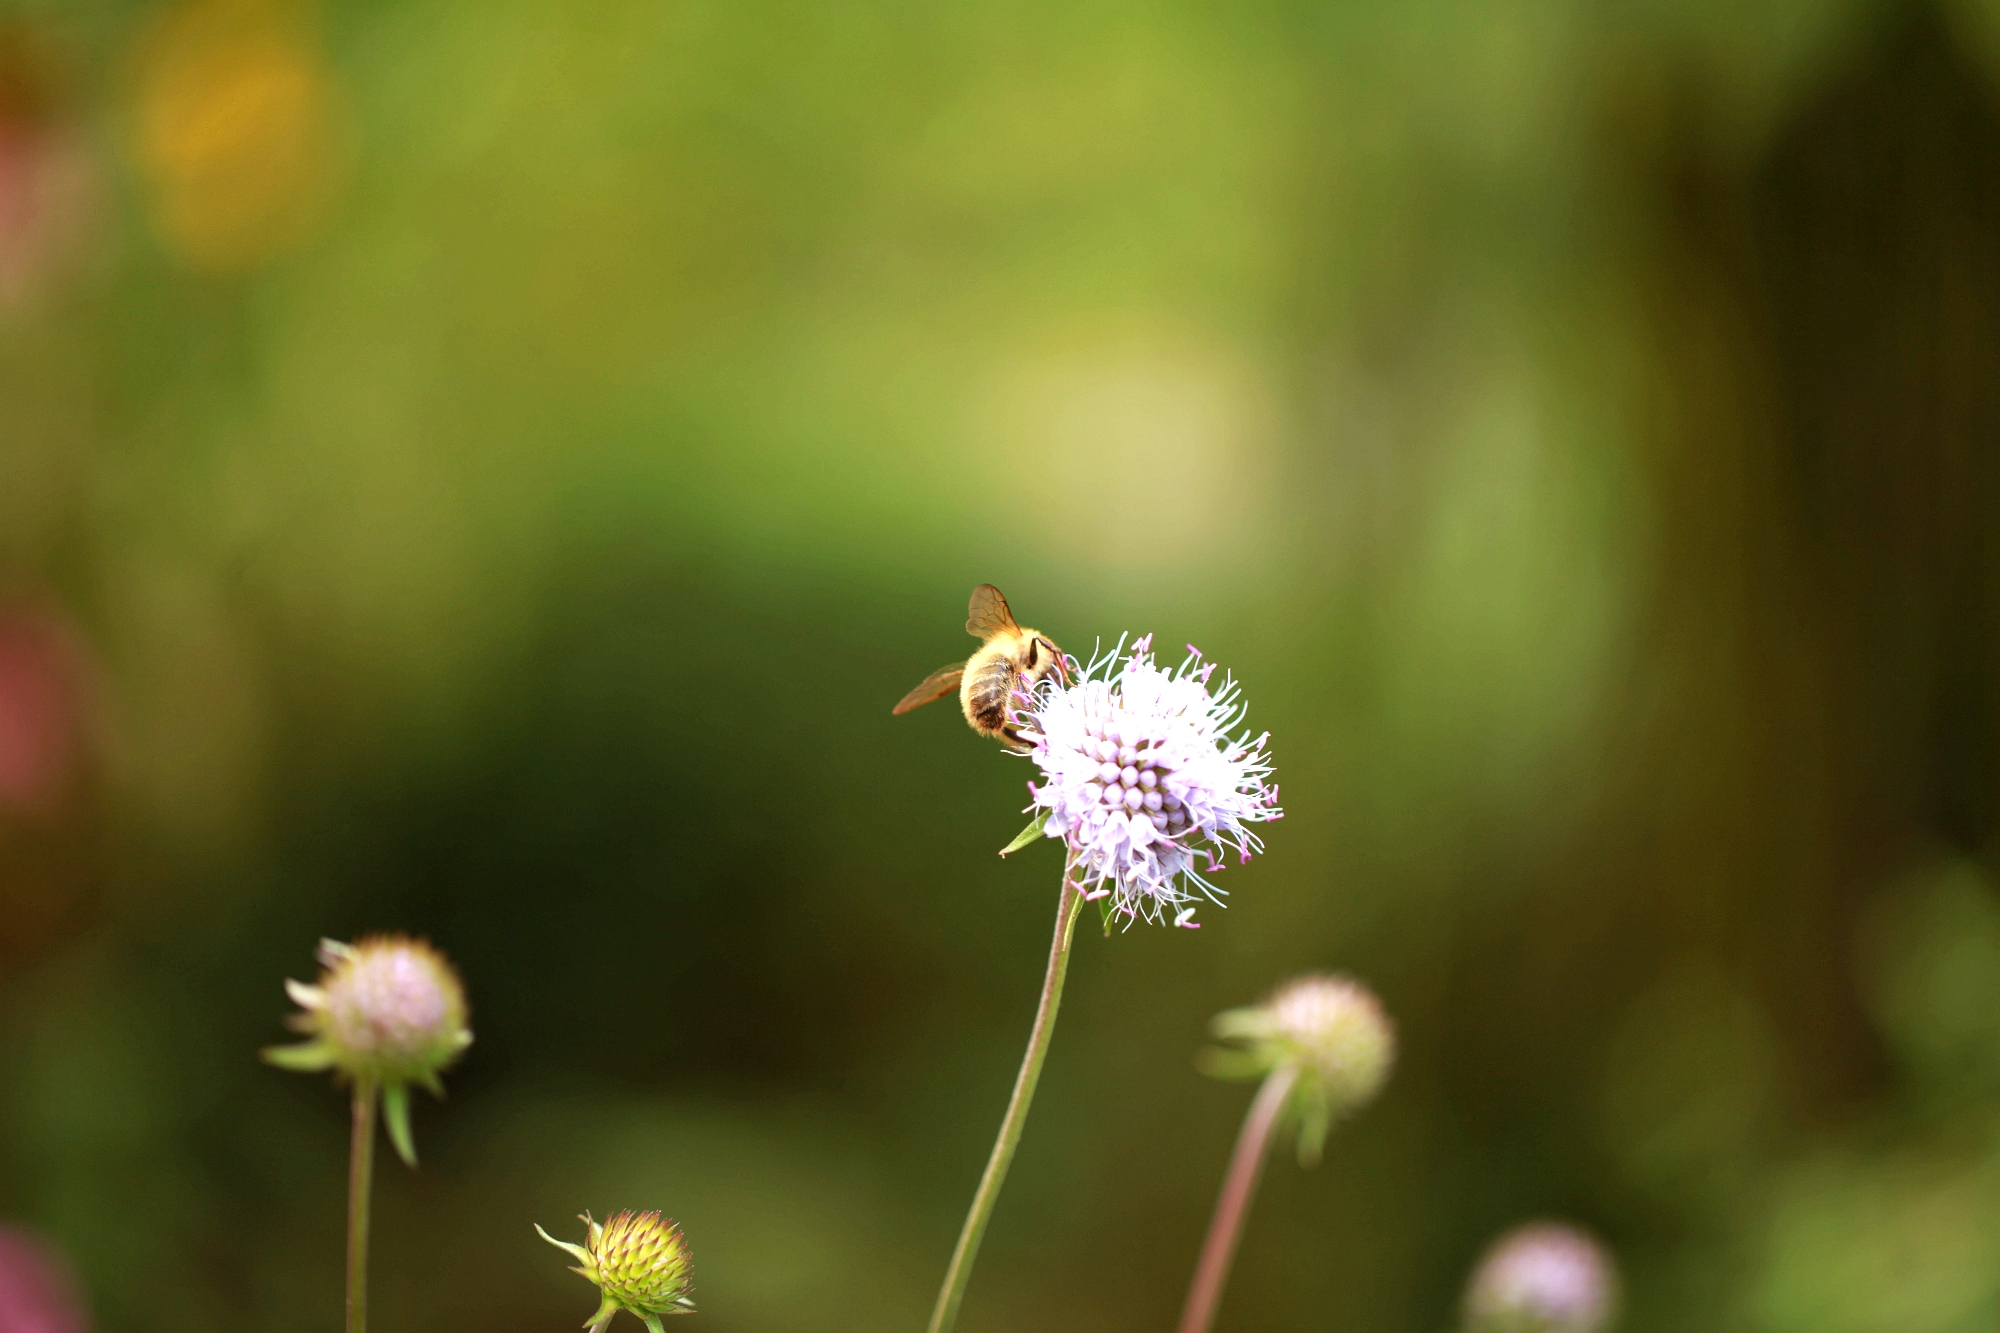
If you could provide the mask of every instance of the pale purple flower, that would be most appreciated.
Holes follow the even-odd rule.
[[[1126,650],[1123,639],[1108,654],[1017,694],[1015,724],[1044,780],[1031,784],[1032,810],[1045,819],[1044,835],[1064,839],[1075,878],[1091,899],[1109,899],[1109,907],[1125,917],[1192,927],[1195,905],[1202,899],[1220,903],[1223,892],[1208,880],[1230,853],[1247,863],[1263,845],[1248,825],[1281,817],[1264,736],[1237,730],[1245,712],[1238,685],[1226,674],[1215,684],[1215,667],[1190,645],[1185,662],[1170,672],[1155,664],[1149,634]]]
[[[1610,1257],[1596,1240],[1572,1226],[1546,1222],[1526,1224],[1511,1231],[1492,1244],[1475,1271],[1466,1296],[1466,1321],[1469,1333],[1603,1333],[1616,1313],[1618,1282]]]

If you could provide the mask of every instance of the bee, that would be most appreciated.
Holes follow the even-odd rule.
[[[1008,718],[1009,697],[1023,676],[1031,685],[1053,674],[1066,679],[1061,651],[1049,637],[1017,624],[1003,595],[992,585],[982,584],[971,593],[966,631],[983,644],[968,660],[941,667],[908,693],[891,711],[897,716],[957,691],[966,721],[975,730],[1019,749],[1019,734]]]

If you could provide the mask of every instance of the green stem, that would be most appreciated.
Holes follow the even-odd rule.
[[[353,1099],[349,1191],[347,1298],[347,1333],[365,1333],[367,1320],[367,1258],[377,1095],[377,1088],[370,1079],[356,1080]]]
[[[929,1333],[948,1333],[954,1324],[985,1229],[1019,1141],[1047,1051],[1061,999],[1076,918],[1083,899],[1080,891],[1070,880],[1066,864],[1048,967],[1030,1040],[998,1136],[952,1256],[929,1326]]]
[[[1229,1164],[1179,1326],[1179,1333],[1206,1333],[1211,1326],[1266,1156],[1269,1141],[1299,1072],[1296,1065],[1289,1061],[1270,1071],[1245,1117]]]

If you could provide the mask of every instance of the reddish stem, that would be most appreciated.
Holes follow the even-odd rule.
[[[353,1095],[349,1190],[349,1216],[346,1326],[348,1333],[365,1333],[367,1320],[367,1268],[373,1149],[375,1133],[377,1088],[372,1079],[356,1079]]]
[[[1287,1062],[1270,1072],[1247,1113],[1235,1145],[1179,1325],[1179,1333],[1207,1333],[1211,1325],[1237,1248],[1244,1220],[1257,1187],[1271,1136],[1297,1076],[1297,1066]]]

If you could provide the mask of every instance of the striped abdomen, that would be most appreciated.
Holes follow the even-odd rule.
[[[968,662],[961,688],[961,702],[968,723],[986,735],[1011,735],[1007,716],[1011,694],[1016,685],[1017,669],[1009,654],[995,650],[982,650]]]

